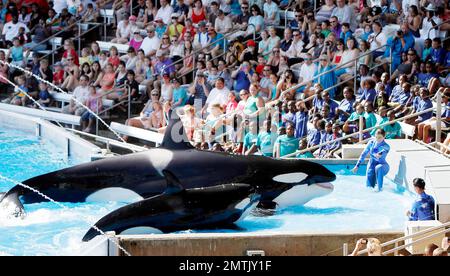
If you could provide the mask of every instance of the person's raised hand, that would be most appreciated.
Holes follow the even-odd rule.
[[[355,166],[352,170],[351,169],[352,173],[356,174],[358,170],[358,166]]]

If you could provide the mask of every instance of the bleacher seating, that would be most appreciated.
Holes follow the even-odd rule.
[[[121,134],[152,142],[158,145],[162,143],[164,135],[160,133],[153,131],[143,129],[129,126],[123,124],[115,123],[117,122],[112,122],[110,126],[112,130],[113,130]]]
[[[119,54],[126,54],[129,48],[129,45],[127,44],[123,44],[113,43],[101,41],[97,41],[97,42],[99,45],[101,51],[109,51],[112,46],[115,46],[118,50]]]

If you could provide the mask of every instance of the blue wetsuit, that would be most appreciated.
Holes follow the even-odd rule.
[[[370,157],[367,167],[367,176],[366,183],[367,187],[375,187],[375,183],[379,184],[378,185],[378,190],[381,191],[383,187],[383,179],[385,175],[389,172],[389,166],[386,161],[386,157],[390,150],[390,146],[384,141],[378,144],[376,140],[372,139],[367,145],[365,149],[361,155],[356,165],[358,167],[364,160],[368,153]],[[379,152],[383,155],[379,158],[376,156]]]
[[[435,202],[433,198],[433,197],[423,192],[422,194],[418,195],[418,196],[414,202],[412,207],[411,210],[411,214],[409,218],[410,221],[433,220],[435,219],[435,212],[434,214]]]

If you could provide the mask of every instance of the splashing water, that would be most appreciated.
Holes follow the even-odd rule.
[[[0,60],[0,64],[6,65],[12,67],[32,76],[41,82],[43,82],[62,93],[71,95],[70,94],[60,88],[52,83],[51,83],[46,80],[19,66]],[[84,108],[95,117],[99,121],[111,131],[121,142],[126,143],[127,143],[124,139],[105,122],[102,118],[89,108],[81,102],[75,98],[71,94],[72,98],[71,99]],[[1,76],[4,80],[5,78]],[[8,82],[10,82],[9,79]]]
[[[27,227],[28,230],[35,228],[44,222],[46,223],[58,220],[66,220],[70,217],[73,217],[72,221],[78,223],[75,225],[83,224],[87,224],[92,227],[105,237],[111,240],[119,249],[123,251],[125,255],[130,256],[132,255],[117,243],[115,239],[105,233],[94,225],[98,218],[88,214],[80,216],[70,208],[75,204],[64,204],[57,202],[48,196],[34,188],[0,174],[0,180],[0,184],[8,182],[28,189],[41,196],[49,202],[38,204],[27,205],[27,210],[31,212],[25,217],[10,217],[8,211],[11,210],[0,209],[0,218],[7,218],[0,221],[0,226],[5,227]],[[21,149],[15,146],[11,147],[2,145],[2,142],[0,142],[0,154],[2,163],[10,163],[5,160],[16,156],[7,152]],[[30,145],[35,146],[36,142],[29,138],[22,139],[15,136],[15,145],[19,141],[23,142],[22,146]],[[65,234],[64,229],[56,229],[52,226],[45,231],[52,231],[57,237]],[[27,231],[27,240],[30,233],[35,233],[38,240],[49,235],[43,235],[41,228],[40,230],[31,232]],[[80,250],[80,239],[76,239],[71,235],[70,244],[76,241]],[[0,141],[11,140],[0,132]],[[108,213],[116,208],[109,206],[112,208],[105,208],[104,213]],[[0,253],[5,252],[6,248],[1,246],[1,244],[6,244],[0,242]],[[32,164],[32,167],[39,166],[41,162]],[[33,154],[27,158],[39,158]],[[0,173],[5,169],[8,170],[8,166],[4,166],[7,168],[1,168]],[[51,205],[57,205],[60,209],[55,209]],[[3,185],[0,185],[0,189],[4,191]],[[19,232],[16,236],[23,238]],[[4,237],[11,238],[6,235],[1,235]],[[4,150],[7,154],[2,154]],[[80,209],[86,209],[85,206]],[[22,134],[26,137],[26,133]]]

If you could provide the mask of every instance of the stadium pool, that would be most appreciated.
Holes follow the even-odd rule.
[[[338,175],[333,193],[325,197],[315,199],[305,205],[277,211],[273,216],[267,217],[248,216],[237,225],[245,232],[303,232],[307,233],[376,230],[402,230],[405,222],[405,213],[414,197],[410,192],[399,190],[392,182],[386,181],[384,192],[378,193],[366,188],[364,182],[364,168],[360,169],[359,175],[352,175],[349,167],[341,165],[333,165],[328,167]],[[43,203],[26,205],[27,215],[24,219],[6,218],[5,214],[0,214],[0,255],[66,255],[79,254],[81,249],[81,238],[93,223],[111,211],[126,204],[119,202],[93,203],[63,204],[69,208],[63,209],[52,203]],[[19,181],[23,181],[31,177],[78,164],[77,160],[66,160],[62,152],[53,145],[30,134],[5,128],[0,125],[0,175]],[[0,192],[7,192],[14,184],[0,180]],[[234,232],[237,230],[216,230],[211,232]],[[189,233],[195,231],[184,231]]]

